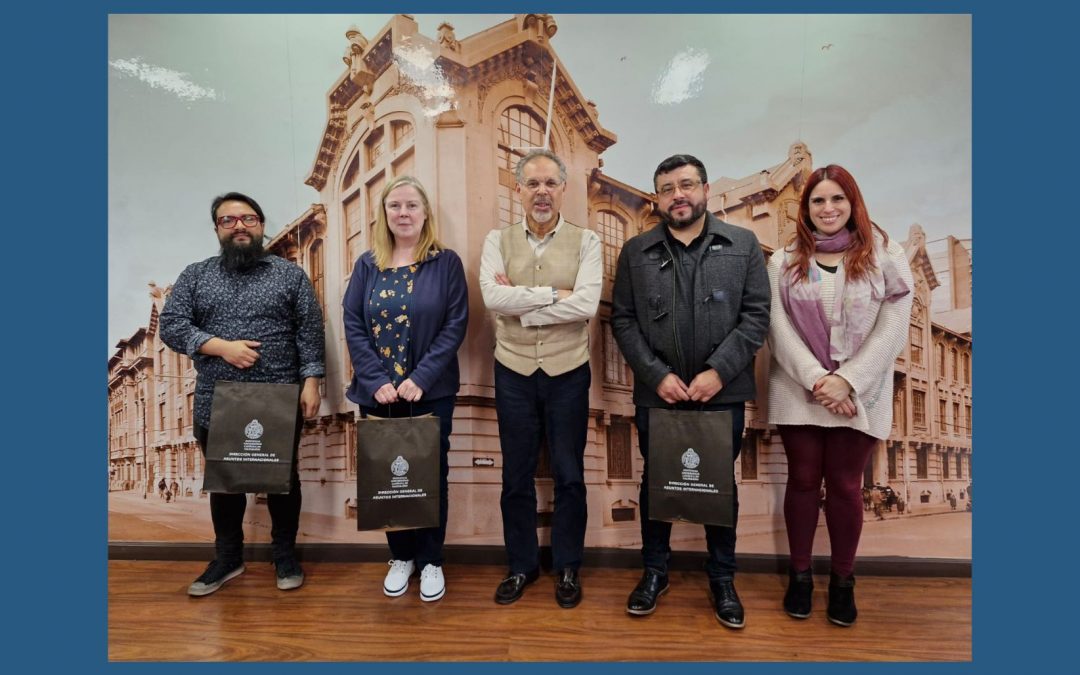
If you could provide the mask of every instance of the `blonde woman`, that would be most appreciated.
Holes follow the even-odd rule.
[[[433,210],[423,186],[412,176],[400,176],[390,181],[381,193],[377,220],[372,233],[373,247],[357,260],[343,302],[344,329],[355,376],[345,395],[360,406],[361,416],[397,417],[432,413],[440,419],[441,455],[440,527],[386,532],[392,560],[382,588],[385,595],[395,597],[407,592],[411,576],[419,569],[421,600],[436,601],[445,595],[442,552],[447,520],[447,487],[449,439],[459,381],[458,350],[464,338],[468,320],[468,292],[460,257],[438,241]]]

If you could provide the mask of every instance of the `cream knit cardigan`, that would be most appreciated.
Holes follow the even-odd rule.
[[[911,310],[915,287],[905,252],[900,244],[891,239],[886,250],[911,292],[894,302],[872,303],[868,321],[873,327],[856,354],[834,371],[852,385],[858,415],[853,418],[831,413],[822,405],[806,398],[806,392],[812,390],[814,383],[829,372],[821,366],[794,328],[783,307],[779,290],[779,278],[785,250],[778,250],[770,258],[768,270],[772,295],[769,338],[771,356],[769,377],[768,422],[775,425],[813,425],[825,427],[852,427],[879,439],[887,438],[891,430],[894,362],[903,349],[908,338]],[[833,303],[828,300],[834,296],[834,274],[822,274],[822,291],[827,316],[831,319]]]

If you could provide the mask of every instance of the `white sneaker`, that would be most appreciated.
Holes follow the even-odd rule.
[[[390,597],[396,597],[402,595],[407,591],[409,583],[409,579],[415,571],[415,563],[411,560],[406,561],[398,560],[391,560],[387,563],[391,566],[384,580],[384,594]]]
[[[422,601],[430,602],[438,600],[444,596],[445,592],[445,581],[441,566],[429,564],[423,568],[420,577],[420,592]]]

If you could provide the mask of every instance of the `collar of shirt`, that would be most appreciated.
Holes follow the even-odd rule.
[[[715,233],[710,232],[707,228],[703,228],[699,235],[692,240],[689,244],[684,244],[674,236],[666,226],[664,226],[664,231],[667,241],[673,250],[679,250],[687,252],[697,251],[707,239],[710,243]]]
[[[542,238],[537,237],[529,228],[528,225],[527,220],[522,220],[520,226],[524,228],[527,239],[528,239],[537,244],[542,244],[548,242],[562,227],[564,220],[560,212],[555,228]]]

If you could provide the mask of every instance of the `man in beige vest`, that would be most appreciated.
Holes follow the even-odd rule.
[[[564,221],[560,212],[568,175],[560,157],[545,149],[525,154],[516,167],[517,190],[525,216],[524,222],[489,232],[484,244],[479,281],[486,307],[496,314],[495,395],[503,462],[501,506],[509,573],[496,590],[495,599],[498,604],[513,604],[539,575],[539,548],[537,536],[537,503],[534,479],[542,440],[546,438],[556,499],[550,527],[553,565],[558,575],[555,588],[556,603],[567,609],[578,605],[582,596],[579,572],[583,553],[587,514],[583,459],[587,435],[590,382],[588,321],[597,312],[602,282],[601,246],[597,233]]]

